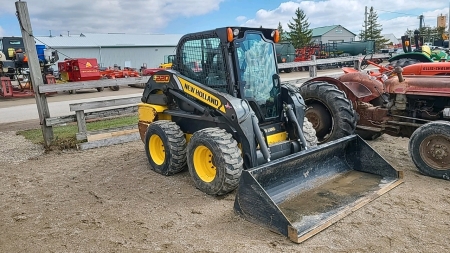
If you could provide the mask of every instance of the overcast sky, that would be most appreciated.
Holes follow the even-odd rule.
[[[425,25],[436,26],[437,16],[441,14],[448,15],[449,0],[429,0],[425,1],[409,0],[369,0],[365,1],[349,0],[299,1],[267,0],[69,0],[27,0],[28,6],[34,33],[38,36],[49,35],[51,29],[52,35],[61,35],[87,33],[155,33],[182,34],[232,25],[273,27],[275,29],[280,21],[286,30],[287,24],[294,15],[295,9],[299,7],[305,11],[310,23],[310,28],[339,24],[357,34],[363,29],[364,13],[365,6],[373,6],[379,17],[379,21],[383,26],[383,33],[394,33],[398,38],[403,35],[406,29],[416,29],[419,25],[418,15],[425,15]],[[0,0],[0,36],[21,36],[15,12],[15,0]]]

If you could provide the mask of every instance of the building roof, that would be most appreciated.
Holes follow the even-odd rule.
[[[329,26],[326,26],[314,28],[312,30],[312,37],[321,36],[330,31],[337,28],[337,27],[341,27],[356,36],[357,35],[345,28],[340,25],[333,25]]]
[[[392,43],[393,45],[400,44],[401,42],[401,40],[397,38],[396,37],[395,35],[391,33],[392,34],[384,34],[382,35],[384,38],[390,40],[385,44],[389,44]]]
[[[45,45],[57,48],[69,48],[73,47],[77,48],[82,47],[130,47],[153,46],[176,46],[179,40],[184,35],[176,34],[105,34],[83,33],[78,35],[62,36],[36,36],[36,44]]]

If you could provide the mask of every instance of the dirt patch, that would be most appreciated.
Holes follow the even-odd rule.
[[[281,236],[242,219],[233,212],[234,193],[221,198],[210,197],[196,189],[187,171],[168,177],[160,175],[150,170],[145,156],[143,143],[135,142],[87,151],[53,151],[17,164],[1,161],[0,178],[0,219],[0,252],[135,252],[139,251],[156,252],[445,252],[449,251],[448,241],[450,228],[450,185],[448,181],[431,178],[419,174],[409,158],[407,147],[408,139],[383,136],[370,144],[396,168],[405,171],[405,183],[391,191],[298,246]]]

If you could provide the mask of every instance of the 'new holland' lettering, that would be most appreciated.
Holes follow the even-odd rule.
[[[203,102],[216,109],[224,113],[226,113],[226,111],[225,107],[222,103],[218,98],[206,91],[200,88],[186,80],[180,77],[177,77],[182,85],[182,89],[188,94]]]
[[[191,86],[187,83],[184,84],[185,89],[195,94],[199,97],[206,101],[210,102],[211,103],[217,107],[219,106],[219,100],[209,95],[204,93],[203,91],[196,88],[192,86]]]

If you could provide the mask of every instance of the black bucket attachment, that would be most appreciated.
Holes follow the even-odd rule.
[[[357,135],[352,135],[335,141],[323,144],[315,148],[300,152],[271,162],[250,170],[243,171],[238,188],[234,206],[234,210],[244,218],[259,225],[267,227],[271,230],[282,234],[290,238],[293,242],[300,243],[314,235],[383,194],[402,183],[403,173],[395,169]]]

